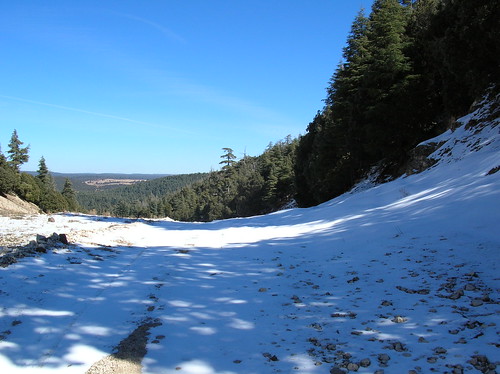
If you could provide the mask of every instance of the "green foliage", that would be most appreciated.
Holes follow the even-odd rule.
[[[93,212],[97,214],[105,214],[126,217],[158,217],[167,216],[168,209],[162,205],[162,197],[169,193],[177,191],[183,187],[201,179],[207,176],[204,172],[191,174],[173,175],[141,182],[128,186],[124,186],[91,191],[87,190],[81,190],[76,193],[76,198],[82,209]]]
[[[66,177],[65,183],[63,189],[61,193],[64,198],[67,202],[68,210],[73,211],[78,211],[79,207],[78,203],[76,199],[76,194],[73,188],[71,181],[67,178]]]
[[[206,178],[198,182],[164,198],[162,204],[164,214],[176,220],[193,221],[209,221],[226,218],[247,216],[271,212],[280,208],[294,198],[295,191],[294,165],[298,140],[288,138],[275,144],[270,144],[262,155],[255,157],[246,156],[242,159],[229,165],[225,165],[221,171],[213,172]]]
[[[20,173],[20,182],[17,188],[16,192],[18,196],[27,201],[37,204],[41,201],[42,191],[42,185],[39,180],[35,177],[29,174],[25,173]]]
[[[23,143],[19,138],[16,130],[14,130],[12,134],[9,146],[8,155],[9,153],[9,163],[18,173],[21,165],[29,160],[29,156],[28,154],[29,150],[29,146],[25,147],[22,147]]]
[[[12,192],[17,184],[17,176],[15,170],[12,169],[8,163],[4,155],[0,152],[0,194],[4,194]]]
[[[39,162],[39,167],[37,171],[37,176],[40,181],[44,187],[45,186],[48,189],[53,189],[54,187],[54,182],[52,177],[46,164],[46,162],[43,156],[42,156]]]
[[[389,175],[396,174],[407,158],[408,151],[421,141],[432,136],[449,124],[449,119],[466,112],[472,103],[491,84],[498,84],[499,75],[498,62],[500,33],[499,28],[499,1],[481,0],[477,1],[427,0],[411,1],[375,0],[369,18],[360,12],[353,22],[343,55],[343,60],[330,81],[323,110],[318,113],[307,129],[307,133],[300,138],[295,169],[297,188],[297,201],[304,206],[314,205],[345,192],[374,165],[383,162]]]
[[[55,212],[67,210],[70,205],[63,195],[55,190],[53,181],[43,157],[41,158],[37,177],[19,171],[20,166],[29,159],[28,151],[30,147],[22,147],[23,143],[19,140],[16,129],[14,130],[9,145],[9,161],[0,151],[0,194],[13,193],[17,194],[20,198],[38,205],[44,212]]]
[[[227,169],[231,167],[234,164],[236,157],[233,152],[235,152],[230,148],[222,148],[222,149],[224,152],[224,154],[220,156],[223,160],[218,163],[224,165],[223,168],[223,169]]]

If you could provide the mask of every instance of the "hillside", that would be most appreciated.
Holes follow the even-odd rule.
[[[93,186],[94,190],[80,190],[77,194],[77,200],[82,207],[88,210],[92,210],[100,214],[108,213],[124,217],[140,215],[140,211],[146,207],[148,211],[152,211],[151,205],[157,205],[161,198],[170,193],[181,190],[182,188],[206,177],[207,173],[194,173],[190,174],[185,174],[173,175],[130,183],[124,184],[128,179],[122,179],[122,185],[116,185],[112,187],[110,184],[105,188],[96,187],[96,183],[87,183],[87,187]],[[140,177],[140,175],[135,175],[134,178]]]
[[[129,220],[83,215],[54,215],[52,223],[43,215],[27,217],[23,220],[0,217],[1,235],[24,240],[23,234],[67,233],[71,243],[67,245],[39,237],[39,243],[18,250],[25,254],[37,253],[36,257],[18,256],[12,265],[0,269],[0,370],[7,373],[114,373],[121,369],[128,373],[308,373],[431,373],[494,372],[499,362],[500,245],[498,223],[500,208],[500,148],[498,104],[485,103],[457,124],[458,128],[424,143],[439,145],[430,156],[435,164],[427,170],[380,185],[370,186],[367,182],[352,191],[314,208],[287,210],[264,216],[202,223],[184,223],[167,220]],[[47,248],[46,255],[34,252],[33,248]]]
[[[169,176],[168,174],[131,174],[109,173],[63,173],[51,172],[58,189],[62,190],[66,178],[70,179],[73,185],[74,191],[92,191],[99,190],[121,186],[134,184],[139,182],[152,180]],[[32,172],[33,175],[36,175],[36,172]]]
[[[14,195],[8,194],[4,196],[0,195],[0,216],[20,215],[25,214],[35,214],[39,213],[40,209],[35,205],[31,203],[26,202]]]

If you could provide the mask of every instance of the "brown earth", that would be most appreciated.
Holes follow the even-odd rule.
[[[36,214],[40,213],[39,207],[34,204],[24,201],[18,197],[14,195],[6,194],[8,195],[0,195],[0,216],[7,216],[29,214]]]

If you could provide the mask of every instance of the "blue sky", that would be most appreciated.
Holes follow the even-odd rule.
[[[180,173],[203,172],[218,169],[223,146],[232,148],[237,156],[261,154],[270,142],[305,133],[308,124],[322,107],[326,86],[338,63],[353,19],[362,6],[369,11],[372,0],[257,0],[253,1],[233,0],[125,0],[45,1],[26,0],[2,2],[0,16],[0,142],[4,155],[13,130],[17,129],[20,139],[30,146],[30,161],[23,166],[23,170],[36,170],[43,155],[50,170],[60,172]]]

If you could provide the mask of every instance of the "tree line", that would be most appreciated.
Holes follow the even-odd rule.
[[[299,206],[312,206],[328,200],[347,191],[374,166],[378,166],[381,180],[400,175],[410,150],[420,142],[450,127],[455,118],[466,113],[473,102],[487,90],[498,92],[500,43],[500,0],[375,0],[369,14],[361,10],[353,21],[343,52],[343,57],[328,83],[323,108],[317,112],[303,135],[294,140],[290,137],[269,146],[260,156],[246,156],[237,161],[232,148],[223,148],[220,170],[197,176],[179,176],[172,189],[158,188],[153,191],[150,182],[102,193],[88,192],[75,194],[81,205],[96,212],[122,216],[147,217],[170,217],[178,220],[203,221],[268,213],[278,209],[295,199]],[[28,148],[18,144],[17,133],[9,145],[9,157],[0,156],[0,193],[12,191],[47,210],[63,207],[75,207],[74,195],[69,187],[59,195],[45,174],[42,161],[36,178],[19,172],[19,165],[26,161]]]
[[[50,173],[43,156],[40,158],[38,170],[36,176],[20,171],[20,167],[29,160],[29,146],[24,146],[24,144],[19,138],[17,131],[14,130],[8,145],[7,156],[4,155],[0,148],[0,194],[3,195],[13,193],[25,200],[36,204],[39,208],[45,212],[72,211],[79,211],[80,209],[71,181],[67,178],[61,192],[57,191],[55,185],[54,181]]]
[[[207,177],[174,193],[169,194],[162,199],[161,205],[162,209],[161,214],[177,220],[190,221],[206,221],[263,214],[278,210],[295,198],[295,185],[294,166],[298,141],[289,137],[274,144],[270,143],[264,152],[259,156],[244,156],[241,160],[237,161],[231,148],[224,148],[221,162],[223,166],[221,170],[209,173]]]

